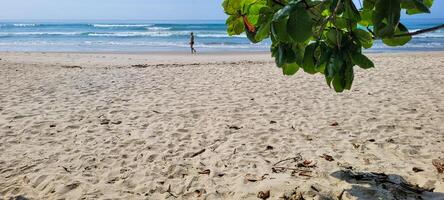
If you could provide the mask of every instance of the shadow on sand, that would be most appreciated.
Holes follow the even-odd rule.
[[[366,172],[357,172],[349,170],[342,170],[330,174],[334,177],[352,184],[352,188],[344,191],[338,199],[342,199],[344,195],[350,195],[360,200],[386,199],[387,200],[407,200],[411,199],[414,200],[418,199],[431,200],[444,200],[444,193],[433,192],[434,188],[422,188],[417,185],[413,185],[409,183],[401,176],[394,174],[389,174]]]
[[[14,198],[10,198],[9,200],[29,200],[29,199],[25,197],[20,195],[21,196],[18,196]]]

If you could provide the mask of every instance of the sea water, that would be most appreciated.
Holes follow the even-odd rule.
[[[150,52],[183,51],[189,51],[189,40],[191,31],[195,33],[196,49],[200,51],[268,51],[270,46],[270,39],[257,44],[251,43],[245,35],[233,36],[228,36],[226,32],[226,26],[223,21],[0,21],[0,51],[29,51],[58,52]],[[444,50],[444,30],[441,30],[417,36],[406,46],[394,48],[385,46],[378,40],[369,51],[423,51]],[[410,30],[414,31],[444,23],[444,19],[411,19],[402,21]]]

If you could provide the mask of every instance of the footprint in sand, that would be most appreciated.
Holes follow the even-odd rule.
[[[32,187],[37,188],[41,183],[45,181],[48,176],[46,175],[42,175],[40,176],[36,179],[35,180],[32,185]]]
[[[62,187],[57,189],[57,191],[56,189],[57,193],[61,194],[65,194],[79,187],[80,185],[80,183],[78,182],[74,182],[74,183],[66,185]]]

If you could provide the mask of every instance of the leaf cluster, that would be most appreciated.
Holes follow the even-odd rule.
[[[251,42],[256,43],[268,38],[272,40],[271,52],[278,67],[282,68],[284,75],[293,75],[301,69],[307,73],[312,74],[320,73],[324,75],[328,85],[338,92],[351,89],[354,78],[354,65],[365,69],[374,68],[374,63],[362,53],[363,49],[371,48],[375,40],[381,39],[383,43],[389,46],[403,46],[412,39],[406,26],[400,22],[401,11],[411,15],[421,13],[429,13],[434,0],[363,0],[362,5],[358,7],[352,0],[224,0],[223,5],[225,12],[229,17],[226,22],[228,28],[227,31],[229,35],[237,35],[245,33]]]

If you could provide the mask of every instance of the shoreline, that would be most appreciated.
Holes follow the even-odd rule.
[[[166,65],[171,64],[176,65],[199,64],[199,65],[234,62],[235,63],[250,61],[263,64],[269,64],[275,67],[274,60],[269,52],[239,52],[203,53],[193,54],[182,52],[167,52],[133,53],[127,52],[115,53],[111,53],[93,52],[95,53],[83,52],[74,53],[58,52],[54,53],[50,52],[0,52],[0,62],[5,63],[24,64],[67,65],[65,66],[76,65],[80,65],[86,67],[120,67],[136,65]],[[439,56],[444,54],[444,51],[425,51],[423,52],[402,52],[380,53],[367,53],[370,57],[377,58],[384,58],[394,56],[403,56],[408,57],[408,55],[417,56]]]
[[[165,55],[172,54],[185,54],[191,55],[189,51],[170,51],[172,50],[160,51],[150,50],[148,51],[0,51],[0,55],[1,54],[27,53],[27,54],[31,53],[54,54],[115,54],[119,55],[123,54],[134,55],[152,55],[167,54]],[[430,50],[375,50],[370,51],[364,50],[365,54],[399,54],[404,53],[413,54],[420,53],[418,54],[425,53],[437,53],[444,52],[444,49],[439,49],[435,50],[434,49]],[[233,50],[227,50],[215,51],[198,51],[197,55],[207,55],[222,54],[226,55],[235,54],[257,54],[272,53],[268,50],[255,50],[251,51]]]

